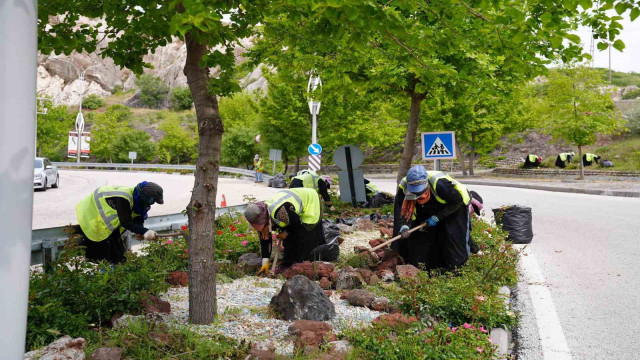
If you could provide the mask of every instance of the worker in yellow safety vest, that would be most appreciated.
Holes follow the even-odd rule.
[[[79,232],[83,239],[82,244],[85,248],[85,255],[89,260],[96,261],[105,260],[115,264],[125,261],[124,255],[126,248],[120,235],[126,230],[141,236],[146,240],[154,240],[157,234],[152,230],[145,228],[143,224],[151,205],[155,203],[163,204],[163,189],[156,183],[143,181],[134,187],[113,185],[100,187],[88,195],[76,205],[76,213],[79,225]]]
[[[601,157],[597,155],[592,153],[584,153],[582,157],[583,165],[586,166],[591,166],[595,160],[596,165]]]
[[[322,223],[322,211],[318,195],[313,189],[305,188],[294,188],[278,192],[267,200],[249,204],[244,211],[245,218],[259,234],[261,248],[262,262],[261,272],[268,272],[272,245],[271,231],[277,232],[277,238],[281,239],[284,248],[283,259],[281,265],[281,270],[299,262],[307,260],[319,260],[313,256],[322,257],[322,254],[315,254],[314,250],[319,246],[324,244],[324,235]],[[322,258],[322,260],[336,260]]]
[[[573,158],[574,155],[575,157],[575,152],[563,152],[558,155],[556,159],[555,165],[556,167],[565,168],[567,163],[571,163]]]
[[[524,168],[531,169],[529,168],[539,167],[541,164],[542,158],[534,154],[528,154],[524,161],[523,168]]]
[[[391,246],[403,257],[405,261],[415,266],[423,266],[428,270],[436,269],[453,270],[467,262],[470,252],[469,205],[472,199],[466,187],[445,173],[438,171],[426,171],[422,165],[418,165],[411,168],[398,186],[394,204],[394,236],[401,235],[402,239],[396,242]],[[411,233],[407,230],[426,222],[427,228]]]
[[[295,176],[291,178],[289,188],[309,188],[313,189],[323,198],[325,205],[327,205],[331,211],[335,211],[328,191],[331,185],[331,181],[326,177],[321,176],[316,173],[312,171],[308,171],[303,173],[299,173]]]
[[[260,154],[255,154],[254,159],[254,163],[255,183],[259,183],[263,182],[263,167],[262,160],[259,155]]]

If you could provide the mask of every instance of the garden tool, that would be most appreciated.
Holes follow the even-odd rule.
[[[366,255],[369,259],[371,264],[375,266],[376,265],[380,264],[381,260],[374,251],[376,251],[402,238],[402,235],[399,234],[385,242],[376,246],[371,249],[367,249]],[[426,222],[408,230],[409,233],[413,233],[413,232],[421,229],[428,225]]]
[[[273,276],[275,274],[275,270],[277,266],[279,256],[280,248],[280,242],[279,238],[276,242],[276,247],[275,252],[273,265],[269,272],[269,276]]]

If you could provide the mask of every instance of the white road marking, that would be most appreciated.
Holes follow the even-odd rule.
[[[520,258],[520,263],[523,279],[528,285],[539,332],[544,360],[572,360],[571,354],[568,346],[548,287],[535,257],[528,247],[525,247]]]

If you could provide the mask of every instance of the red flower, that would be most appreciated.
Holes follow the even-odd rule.
[[[232,225],[228,228],[233,232],[234,230],[235,232],[237,228],[233,225]]]
[[[243,238],[246,237],[246,236],[247,235],[243,234],[238,235]]]
[[[184,231],[188,230],[187,229],[187,227],[188,226],[185,225],[181,226],[181,229]]]
[[[218,230],[217,234],[220,235],[222,234],[222,231],[220,230]]]

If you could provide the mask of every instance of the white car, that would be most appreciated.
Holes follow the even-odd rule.
[[[50,186],[53,188],[59,188],[59,176],[57,167],[53,165],[49,159],[45,158],[37,157],[34,162],[34,189],[40,189],[45,192],[47,187]]]

